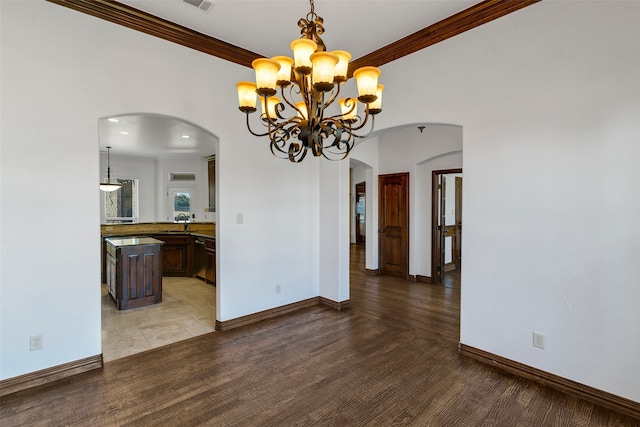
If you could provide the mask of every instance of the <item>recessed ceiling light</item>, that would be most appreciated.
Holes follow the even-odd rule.
[[[108,121],[113,122],[119,122],[119,119],[113,118],[109,118]]]
[[[182,135],[182,138],[187,139],[191,138],[190,137],[189,135]]]
[[[124,135],[128,135],[130,133],[125,131],[120,131],[120,134]]]

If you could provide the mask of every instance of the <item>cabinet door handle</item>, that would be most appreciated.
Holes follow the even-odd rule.
[[[385,231],[385,229],[379,229],[379,233],[384,233]]]

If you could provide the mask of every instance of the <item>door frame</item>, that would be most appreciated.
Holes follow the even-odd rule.
[[[445,230],[439,229],[438,222],[438,212],[440,197],[438,197],[439,177],[443,175],[459,173],[463,173],[463,169],[461,168],[437,170],[432,171],[432,189],[431,194],[432,212],[431,235],[432,239],[431,250],[431,283],[438,284],[442,282],[442,275],[444,268],[444,266],[439,267],[441,247],[441,234]]]
[[[359,189],[364,189],[361,193],[365,194],[365,201],[366,199],[366,181],[355,184],[355,195],[354,200],[353,207],[355,211],[355,244],[366,244],[366,221],[368,215],[366,211],[366,204],[365,207],[365,222],[363,226],[364,228],[365,234],[360,234],[361,228],[358,215],[357,208],[359,200]]]

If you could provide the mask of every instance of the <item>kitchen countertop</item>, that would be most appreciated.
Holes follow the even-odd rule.
[[[215,235],[199,233],[191,232],[189,234],[193,235],[191,236],[206,238],[215,240]]]
[[[105,240],[111,244],[116,247],[128,246],[143,245],[160,244],[164,244],[164,242],[160,240],[149,237],[144,236],[142,237],[137,237],[115,238],[106,238]]]
[[[121,238],[125,238],[129,236],[134,237],[139,237],[151,235],[191,235],[197,237],[201,237],[211,239],[215,239],[216,236],[211,234],[202,233],[187,231],[152,231],[148,232],[142,233],[139,232],[130,234],[126,233],[122,233],[106,234],[101,237],[107,239]]]

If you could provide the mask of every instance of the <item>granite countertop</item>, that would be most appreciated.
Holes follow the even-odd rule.
[[[142,233],[138,231],[134,233],[122,233],[124,232],[109,234],[103,234],[102,237],[111,239],[118,238],[123,238],[128,236],[135,237],[146,235],[191,235],[197,237],[202,237],[210,239],[215,239],[216,236],[211,234],[201,233],[189,231],[173,230],[167,231],[151,231]]]
[[[215,235],[201,233],[191,232],[187,232],[193,236],[198,237],[199,237],[216,240],[215,239]]]
[[[164,242],[160,240],[149,237],[139,237],[135,237],[117,238],[106,238],[105,240],[112,245],[116,247],[128,246],[143,245],[160,244],[164,244]]]

